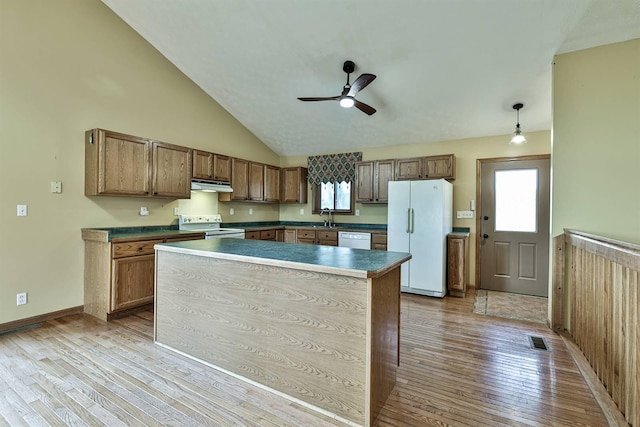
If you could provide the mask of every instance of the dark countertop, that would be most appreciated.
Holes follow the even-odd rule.
[[[82,228],[82,239],[87,240],[104,242],[119,241],[149,240],[156,238],[162,239],[165,238],[194,235],[203,235],[203,232],[185,231],[179,231],[177,225],[169,226],[124,227],[102,228]]]
[[[303,245],[290,243],[224,238],[219,239],[199,240],[155,245],[156,251],[166,251],[206,257],[216,258],[305,270],[358,277],[376,278],[383,275],[411,258],[411,254],[402,252],[376,251],[317,245]]]

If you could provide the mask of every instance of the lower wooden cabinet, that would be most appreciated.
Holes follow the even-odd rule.
[[[387,234],[386,232],[384,233],[372,233],[371,236],[371,249],[374,250],[387,250]]]
[[[260,240],[260,231],[249,231],[245,230],[245,240]]]
[[[84,301],[85,313],[89,314],[104,320],[108,320],[123,312],[152,303],[154,296],[155,254],[154,246],[157,244],[199,239],[204,239],[203,233],[156,238],[150,237],[144,240],[128,241],[117,241],[109,242],[107,232],[102,230],[88,230],[83,230],[83,238],[85,242],[85,296]]]
[[[468,270],[469,268],[468,254],[469,248],[469,234],[460,233],[448,234],[447,241],[447,284],[450,295],[460,297],[466,296]]]
[[[154,294],[154,281],[155,255],[153,254],[122,258],[113,260],[112,264],[113,272],[113,282],[111,306],[111,312],[122,310],[153,302]]]

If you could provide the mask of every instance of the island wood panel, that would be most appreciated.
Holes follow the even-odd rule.
[[[157,251],[156,271],[155,339],[159,343],[246,378],[357,424],[369,425],[384,403],[395,382],[395,368],[398,358],[399,268],[377,279],[358,278],[162,251]],[[367,301],[374,296],[370,289],[379,287],[378,291],[387,296],[377,307]],[[382,366],[372,371],[371,356],[374,364]],[[374,319],[372,330],[366,326]],[[396,309],[393,319],[386,318]]]
[[[369,391],[369,399],[367,419],[373,424],[395,385],[397,369],[400,363],[399,343],[400,339],[400,268],[397,268],[378,279],[368,287],[371,294],[369,300],[371,322],[370,333],[371,365],[370,384],[366,387]]]
[[[104,242],[85,240],[84,273],[84,312],[105,321],[107,320],[107,314],[110,310],[110,287],[103,284],[111,282],[111,244]]]
[[[564,240],[568,246],[567,251],[570,255],[570,274],[566,279],[567,289],[563,290],[570,295],[567,311],[571,323],[565,322],[573,340],[580,349],[603,385],[630,425],[640,427],[640,313],[638,309],[640,294],[638,288],[640,265],[640,247],[582,233],[566,231]]]

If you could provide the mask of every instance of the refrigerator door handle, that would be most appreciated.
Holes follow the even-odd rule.
[[[411,229],[410,233],[413,234],[414,232],[414,209],[412,208],[409,210],[411,211],[410,224],[410,229]]]
[[[407,222],[406,233],[411,233],[411,208],[408,208],[407,211]]]

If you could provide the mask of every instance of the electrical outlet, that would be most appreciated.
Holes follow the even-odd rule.
[[[173,214],[174,216],[178,216],[179,214],[179,209],[178,207],[174,207],[173,210]]]
[[[23,293],[18,293],[17,296],[17,304],[18,306],[27,304],[27,293],[25,292]]]
[[[139,215],[142,216],[148,216],[149,214],[148,208],[146,207],[141,207],[140,210]]]
[[[253,210],[251,207],[249,210],[249,215],[253,215]]]
[[[27,205],[17,205],[17,216],[20,217],[26,217],[27,215]]]
[[[457,219],[472,219],[473,217],[473,211],[457,211]]]
[[[355,216],[360,216],[360,211],[361,210],[357,209],[355,211]]]
[[[301,215],[304,215],[304,210],[302,207],[299,211],[300,216]]]
[[[235,210],[234,208],[230,208],[230,215],[234,215],[235,214]]]
[[[62,189],[61,182],[52,181],[50,185],[51,185],[51,193],[61,193],[62,191]]]

